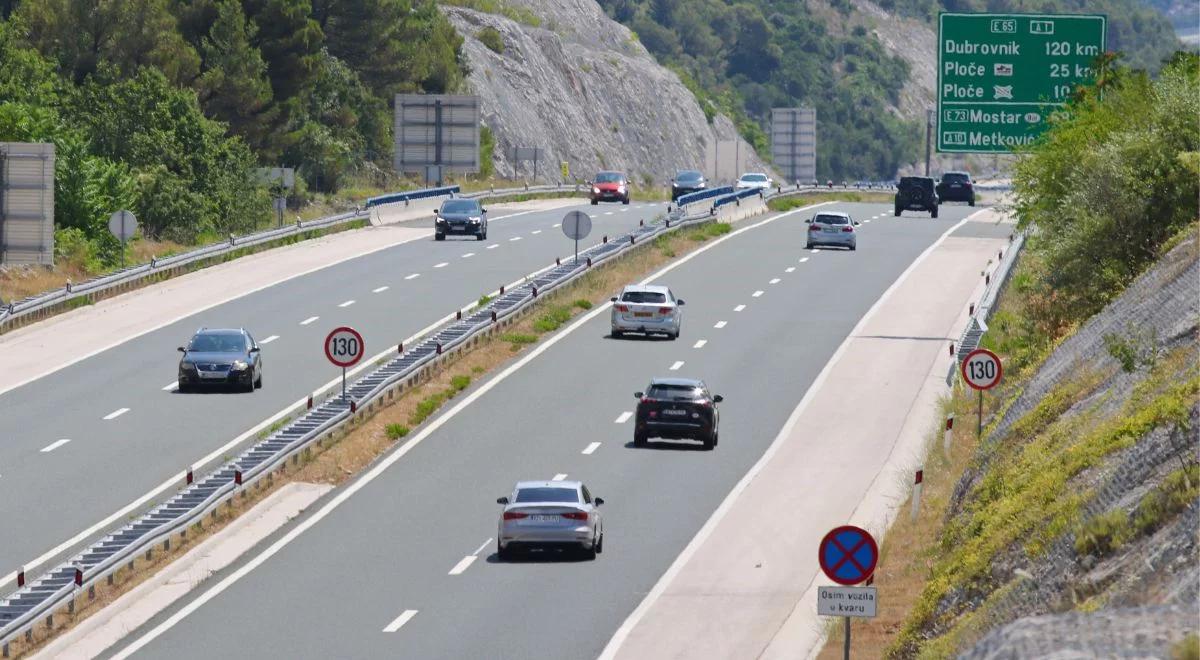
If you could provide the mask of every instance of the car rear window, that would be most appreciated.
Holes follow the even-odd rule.
[[[524,488],[517,491],[515,503],[542,502],[571,503],[579,503],[579,498],[577,490],[573,488],[551,487],[535,487],[531,488]]]
[[[604,172],[597,174],[595,181],[598,183],[620,183],[623,179],[622,175],[618,173],[607,173]]]
[[[705,397],[704,392],[700,387],[686,385],[679,385],[657,384],[651,386],[647,394],[648,398],[674,400],[697,400]]]
[[[196,335],[190,343],[189,350],[199,352],[241,352],[245,350],[245,338],[240,334],[224,334],[210,333]]]
[[[456,200],[443,202],[442,211],[446,213],[468,213],[477,210],[479,207],[477,202],[473,200]]]
[[[818,215],[813,222],[829,225],[844,225],[848,224],[847,218],[843,216],[829,215]]]
[[[767,180],[767,177],[763,174],[747,174],[742,177],[742,180],[747,181],[761,182]]]
[[[945,173],[942,178],[943,182],[952,183],[966,183],[970,181],[969,175],[962,173]]]
[[[675,177],[678,182],[697,182],[702,179],[702,174],[698,171],[680,171]]]
[[[622,302],[637,303],[660,304],[666,302],[666,297],[663,293],[643,291],[626,291],[622,297]]]

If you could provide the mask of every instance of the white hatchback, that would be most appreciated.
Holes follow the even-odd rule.
[[[627,331],[648,334],[666,334],[672,339],[676,339],[680,336],[682,315],[680,307],[685,303],[682,299],[677,299],[668,287],[656,285],[627,285],[619,296],[611,298],[613,304],[611,316],[611,337],[620,339]]]
[[[748,189],[755,189],[764,190],[768,189],[772,186],[773,182],[765,173],[745,173],[740,177],[736,183],[735,188],[739,190]]]

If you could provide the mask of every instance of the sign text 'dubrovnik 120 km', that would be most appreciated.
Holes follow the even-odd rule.
[[[1095,15],[979,14],[942,13],[939,17],[938,52],[938,116],[937,149],[942,152],[1004,153],[1030,145],[1045,128],[1048,115],[1066,104],[1078,85],[1089,83],[1097,76],[1092,65],[1106,50],[1106,16]]]

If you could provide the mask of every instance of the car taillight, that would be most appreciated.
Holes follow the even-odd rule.
[[[651,418],[656,418],[657,416],[657,411],[656,411],[650,410],[652,411],[648,411],[648,417]]]
[[[643,396],[640,400],[641,403],[655,403],[656,401],[655,399],[645,396]]]
[[[527,517],[529,515],[527,513],[517,512],[506,512],[502,515],[504,520],[509,520],[522,519]]]
[[[669,314],[673,311],[671,307],[659,307],[658,310],[659,314]]]
[[[696,402],[700,407],[705,408],[711,408],[711,400],[703,399]]]
[[[618,311],[624,313],[629,311],[629,310],[628,306],[624,305],[616,305],[617,312]]]
[[[584,512],[569,512],[560,514],[565,518],[575,520],[587,520],[588,514]]]
[[[809,227],[809,231],[820,231],[820,227],[818,225],[814,224]]]
[[[852,226],[847,226],[842,229],[843,234],[844,233],[853,233],[853,230],[854,231]]]

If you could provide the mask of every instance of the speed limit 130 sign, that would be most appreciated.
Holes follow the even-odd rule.
[[[362,336],[352,328],[343,326],[335,329],[325,338],[325,353],[329,361],[337,366],[345,368],[352,366],[361,360],[365,350],[365,346]]]
[[[961,364],[961,373],[966,383],[972,388],[978,390],[992,389],[1000,380],[1002,375],[1002,366],[1000,358],[994,353],[986,349],[976,349],[968,354]]]

